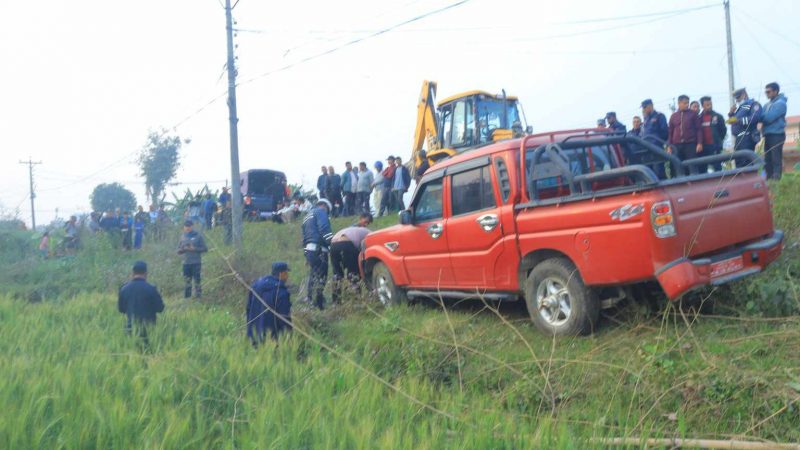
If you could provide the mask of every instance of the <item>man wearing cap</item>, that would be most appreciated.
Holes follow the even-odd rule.
[[[202,253],[207,252],[207,247],[201,234],[193,229],[193,222],[187,219],[184,223],[183,233],[178,245],[177,253],[183,257],[183,274],[185,283],[184,298],[190,298],[192,293],[192,283],[194,280],[194,292],[196,298],[200,298],[202,293],[201,284],[201,263]]]
[[[272,266],[271,274],[258,279],[253,283],[249,292],[246,309],[247,329],[247,335],[255,348],[264,341],[268,329],[272,339],[276,340],[279,334],[285,330],[290,331],[292,327],[291,322],[291,309],[290,294],[286,285],[289,274],[288,264],[284,262],[274,262]]]
[[[372,216],[368,213],[362,213],[357,223],[353,226],[342,229],[333,236],[331,248],[331,262],[333,274],[333,303],[339,303],[341,295],[343,280],[348,279],[352,288],[357,289],[360,280],[359,259],[359,253],[361,252],[363,242],[370,230],[366,227],[372,223]]]
[[[663,148],[668,138],[669,131],[667,121],[664,114],[655,110],[652,99],[645,99],[641,104],[643,119],[641,138],[659,148]],[[632,156],[636,163],[651,164],[657,175],[662,179],[666,178],[666,174],[664,164],[654,154],[647,152]]]
[[[606,114],[605,118],[608,124],[607,128],[616,134],[626,135],[627,131],[626,126],[617,120],[616,112],[611,111]]]
[[[760,133],[757,128],[757,124],[761,116],[761,105],[754,100],[749,98],[745,88],[735,90],[733,96],[738,104],[730,109],[726,123],[730,124],[732,133],[735,139],[735,145],[734,150],[754,150],[761,139]]]
[[[383,178],[382,197],[380,208],[378,212],[378,216],[382,216],[386,211],[387,213],[393,209],[393,198],[391,194],[392,186],[394,182],[394,177],[396,169],[394,162],[394,157],[390,155],[387,159],[387,165],[382,174]]]
[[[147,277],[147,264],[143,261],[136,261],[133,266],[131,280],[120,288],[118,295],[118,311],[127,315],[126,330],[130,333],[135,325],[139,335],[147,344],[146,325],[156,323],[156,314],[164,311],[164,303],[156,287],[146,281]]]
[[[319,309],[323,309],[325,301],[323,291],[327,279],[328,265],[328,257],[331,240],[333,236],[328,215],[332,207],[330,202],[326,199],[320,199],[315,207],[310,210],[303,220],[302,227],[304,254],[306,261],[310,267],[310,271],[307,285],[308,299],[309,303],[313,302]]]
[[[702,140],[702,129],[701,120],[697,113],[693,111],[689,108],[690,98],[686,95],[680,95],[678,98],[678,111],[672,114],[669,121],[669,137],[668,141],[673,147],[681,161],[689,160],[697,157],[703,151]]]

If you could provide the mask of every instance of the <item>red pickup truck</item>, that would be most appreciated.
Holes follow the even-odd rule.
[[[400,213],[400,224],[368,235],[362,257],[364,273],[383,303],[399,303],[410,297],[481,298],[489,300],[525,300],[534,325],[546,334],[569,335],[592,333],[602,306],[630,295],[632,285],[656,282],[671,301],[707,285],[720,285],[761,271],[781,253],[783,232],[774,230],[767,183],[759,174],[760,160],[754,152],[746,150],[682,162],[656,145],[639,138],[609,134],[594,130],[578,130],[537,135],[501,142],[455,156],[430,168],[419,182],[408,210]],[[649,164],[623,165],[625,150],[646,155]],[[663,163],[670,171],[667,179],[659,179],[652,167]],[[722,161],[734,168],[708,173],[709,164]]]

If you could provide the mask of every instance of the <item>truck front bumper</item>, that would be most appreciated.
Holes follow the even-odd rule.
[[[725,284],[760,272],[781,254],[784,233],[777,229],[771,237],[741,247],[730,251],[709,257],[692,260],[688,258],[681,258],[665,265],[656,272],[656,278],[669,299],[674,300],[688,292],[709,285],[715,286]]]

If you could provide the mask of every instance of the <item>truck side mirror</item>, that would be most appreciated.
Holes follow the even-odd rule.
[[[408,225],[412,224],[413,220],[412,215],[410,210],[404,210],[399,213],[400,219],[400,224],[404,225]]]

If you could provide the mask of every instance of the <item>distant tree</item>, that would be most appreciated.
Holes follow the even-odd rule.
[[[121,184],[117,183],[104,183],[95,187],[90,197],[91,204],[94,211],[106,211],[110,209],[114,209],[119,208],[123,211],[133,211],[136,206],[136,200],[135,195]]]
[[[189,140],[182,141],[180,137],[172,135],[168,135],[166,129],[159,132],[150,131],[146,142],[139,155],[138,161],[140,169],[140,174],[145,180],[146,193],[152,204],[158,204],[163,195],[166,186],[175,176],[180,164],[179,151],[183,143],[189,144]]]

